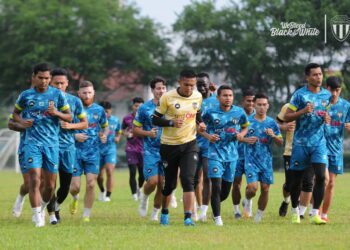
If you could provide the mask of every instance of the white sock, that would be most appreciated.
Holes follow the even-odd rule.
[[[56,200],[55,205],[55,211],[59,211],[60,209],[60,205]]]
[[[79,194],[75,194],[77,195],[73,195],[73,199],[76,200],[80,199],[79,198]]]
[[[237,214],[241,214],[240,207],[239,205],[233,205],[234,209],[234,213]]]
[[[32,207],[33,215],[38,214],[40,214],[41,210],[41,207],[34,207],[33,209]]]
[[[288,197],[286,197],[284,198],[284,202],[289,204],[291,199],[289,195]]]
[[[299,205],[299,212],[300,210],[299,215],[303,215],[303,217],[305,213],[307,208],[306,206]]]
[[[154,206],[153,211],[154,213],[158,214],[160,210],[161,209],[159,209],[155,207]]]
[[[25,196],[23,196],[20,194],[18,194],[17,199],[21,202],[22,202]]]
[[[91,208],[84,208],[83,215],[83,217],[90,217],[90,214]]]
[[[209,205],[202,205],[201,208],[201,213],[202,215],[207,214],[208,206]]]
[[[263,211],[259,209],[258,209],[256,213],[256,217],[262,218],[263,214],[264,211]]]
[[[49,218],[50,220],[50,222],[55,221],[57,221],[55,214],[51,214]]]
[[[221,217],[220,215],[215,217],[214,218],[215,221],[222,218]]]
[[[328,217],[327,213],[321,213],[321,218],[328,218]]]
[[[291,210],[292,214],[296,214],[301,215],[300,210],[299,212],[299,207],[293,208],[292,206]]]
[[[310,213],[312,217],[313,216],[318,215],[319,210],[317,209],[311,209]]]
[[[49,203],[50,202],[46,202],[42,200],[41,203],[41,211],[44,211],[47,206]]]

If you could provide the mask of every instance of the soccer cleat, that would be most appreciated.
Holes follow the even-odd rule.
[[[197,210],[195,207],[192,214],[192,220],[194,221],[198,221],[199,219],[198,212],[197,214]]]
[[[106,196],[104,199],[105,202],[110,202],[111,200],[111,198]]]
[[[297,213],[293,213],[292,216],[292,224],[300,224],[300,217]]]
[[[248,202],[248,200],[247,199],[243,199],[242,203],[243,209],[243,216],[244,218],[248,218],[252,217],[252,202]]]
[[[223,226],[223,222],[221,216],[217,216],[219,217],[214,217],[214,221],[216,226]]]
[[[305,218],[304,215],[300,215],[300,219],[303,220]]]
[[[195,224],[192,220],[192,218],[188,218],[184,220],[184,225],[187,226],[195,226]]]
[[[151,221],[158,221],[158,217],[159,209],[155,210],[153,210],[151,216]]]
[[[169,225],[169,214],[161,214],[160,219],[160,225]]]
[[[83,222],[86,223],[90,222],[90,217],[83,217]]]
[[[239,213],[234,213],[234,218],[237,219],[237,220],[242,218],[242,215]]]
[[[148,206],[148,202],[149,198],[147,195],[147,197],[142,193],[141,192],[140,203],[139,208],[138,210],[141,217],[145,217],[147,214]]]
[[[22,211],[23,205],[25,200],[23,196],[22,200],[19,195],[16,199],[13,209],[13,216],[17,218],[20,217]]]
[[[70,205],[70,211],[72,215],[76,214],[78,210],[78,200],[73,200],[71,204]]]
[[[104,200],[105,202],[105,198],[106,192],[100,192],[98,198],[98,200],[103,202]]]
[[[138,196],[135,192],[135,194],[132,194],[133,199],[134,201],[138,201]]]
[[[281,217],[285,217],[287,213],[288,209],[288,207],[289,203],[287,203],[284,201],[283,201],[280,206],[279,210],[279,214]]]
[[[327,222],[322,219],[319,215],[315,215],[310,217],[310,222],[311,224],[320,225],[326,224]]]
[[[329,222],[329,221],[328,217],[321,216],[321,219],[327,223]]]
[[[173,208],[177,208],[178,204],[177,203],[176,197],[173,193],[171,196],[170,206]]]
[[[254,222],[256,223],[260,223],[262,219],[262,216],[259,216],[257,213],[256,216],[254,218]]]
[[[202,212],[198,217],[199,220],[203,222],[206,222],[207,220],[207,215],[206,214]]]
[[[58,224],[59,223],[61,219],[60,218],[59,210],[57,211],[55,211],[55,216],[57,220]]]
[[[49,220],[50,220],[50,224],[52,225],[56,225],[58,222],[56,217],[53,213],[53,215],[50,215]]]
[[[44,227],[45,225],[45,219],[43,217],[41,213],[36,213],[38,214],[34,214],[32,220],[35,224],[36,227]]]

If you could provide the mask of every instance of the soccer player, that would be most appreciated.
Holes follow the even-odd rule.
[[[61,125],[59,135],[59,176],[60,186],[55,197],[55,193],[47,207],[50,217],[50,223],[53,225],[60,221],[60,206],[64,201],[68,195],[74,166],[76,163],[76,151],[74,133],[77,130],[82,130],[88,128],[88,123],[81,99],[66,92],[69,83],[68,76],[68,72],[62,68],[56,68],[51,71],[52,77],[50,85],[62,91],[64,94],[70,107],[73,118],[76,122],[72,123],[62,121],[60,124]]]
[[[20,123],[26,130],[23,150],[24,154],[24,168],[28,169],[29,179],[29,197],[33,212],[33,217],[36,227],[41,227],[45,225],[45,209],[51,198],[54,192],[58,168],[59,138],[59,120],[70,122],[72,118],[66,98],[62,92],[57,89],[49,86],[51,77],[49,64],[43,63],[35,66],[33,70],[32,80],[33,88],[27,90],[21,93],[17,100],[13,114],[13,120]],[[44,182],[42,195],[40,193],[40,177],[42,173]],[[23,118],[20,115],[23,110],[27,117]]]
[[[161,97],[166,91],[166,80],[160,77],[156,77],[150,81],[150,87],[154,97],[142,105],[141,105],[136,114],[134,121],[133,134],[142,138],[143,136],[144,155],[143,173],[146,181],[141,192],[140,198],[139,213],[141,217],[145,217],[147,215],[149,195],[156,189],[154,200],[153,210],[151,216],[151,220],[158,221],[158,214],[161,206],[162,194],[161,192],[164,179],[163,164],[160,155],[160,138],[162,131],[161,127],[157,127],[152,124],[152,116]]]
[[[254,98],[254,102],[256,113],[254,116],[249,116],[249,124],[247,136],[242,140],[246,143],[244,152],[245,158],[245,163],[244,168],[247,181],[247,185],[245,195],[245,199],[243,200],[245,217],[251,216],[252,212],[252,199],[256,194],[258,187],[258,182],[260,182],[260,196],[258,202],[258,209],[254,221],[258,223],[262,220],[263,214],[268,202],[268,195],[270,186],[274,181],[273,175],[272,156],[271,145],[273,142],[279,146],[283,145],[283,139],[277,123],[270,117],[266,115],[269,108],[269,101],[267,95],[263,94],[256,94]]]
[[[126,146],[125,150],[130,174],[129,183],[133,199],[137,201],[140,195],[140,190],[143,185],[144,181],[143,168],[143,139],[133,135],[132,131],[133,127],[133,121],[135,117],[136,113],[138,109],[145,101],[140,97],[135,97],[132,101],[133,103],[132,108],[132,112],[124,117],[122,122],[122,126],[123,132],[126,137]],[[138,185],[136,179],[136,173],[138,170]]]
[[[73,197],[73,200],[70,207],[71,211],[71,215],[77,213],[78,205],[78,201],[81,183],[81,175],[86,174],[86,191],[84,201],[83,222],[90,222],[90,214],[93,204],[95,196],[95,186],[98,174],[99,174],[100,158],[100,151],[99,149],[100,139],[102,143],[106,143],[108,132],[108,121],[104,109],[99,105],[93,102],[95,93],[93,85],[90,81],[82,81],[80,84],[78,94],[84,106],[88,121],[88,129],[80,131],[75,134],[76,144],[77,165],[73,170],[73,175],[70,187],[70,192]]]
[[[184,217],[184,222],[185,226],[195,225],[191,219],[194,202],[194,179],[198,158],[198,150],[196,142],[196,126],[201,131],[205,131],[205,125],[202,120],[200,110],[202,102],[202,96],[198,91],[194,90],[196,83],[196,74],[191,70],[183,70],[180,74],[179,83],[179,87],[164,94],[160,99],[159,104],[154,113],[152,121],[154,125],[164,127],[162,132],[161,139],[160,153],[164,166],[165,181],[162,193],[163,195],[160,225],[169,225],[169,211],[168,209],[172,192],[176,187],[178,175],[178,170],[180,167],[180,176],[183,189]]]
[[[327,90],[331,93],[331,105],[329,110],[328,110],[331,120],[330,124],[325,126],[325,135],[327,144],[328,154],[328,169],[325,170],[329,172],[329,179],[325,189],[324,199],[322,208],[321,217],[324,220],[328,222],[328,213],[331,203],[333,196],[335,181],[337,174],[343,174],[343,147],[344,127],[350,133],[350,106],[349,102],[340,97],[342,86],[340,78],[336,77],[329,77],[326,81]]]
[[[113,177],[114,169],[117,162],[117,145],[120,140],[122,132],[120,122],[118,118],[112,115],[112,106],[110,102],[106,101],[102,101],[99,105],[103,107],[105,111],[108,120],[109,132],[107,138],[107,143],[100,143],[100,172],[97,180],[100,191],[99,198],[100,202],[101,201],[109,202],[113,188],[113,181],[114,183]],[[104,180],[103,176],[106,171],[107,178],[106,183],[106,187],[107,191],[106,192],[103,184]]]
[[[249,123],[245,111],[241,108],[233,105],[234,94],[232,88],[226,85],[219,86],[217,93],[217,97],[219,101],[219,105],[216,107],[207,109],[203,114],[203,120],[207,126],[207,132],[204,133],[205,137],[211,142],[208,151],[208,175],[211,181],[212,186],[211,203],[215,224],[218,226],[223,226],[220,210],[220,203],[228,197],[234,177],[236,163],[238,158],[237,145],[237,140],[241,141],[246,134]]]
[[[232,187],[232,199],[234,211],[233,213],[235,219],[240,219],[242,216],[240,208],[241,194],[240,190],[241,188],[242,180],[242,176],[244,173],[244,151],[245,143],[238,142],[238,153],[239,157],[236,166],[234,179]],[[243,90],[243,98],[241,104],[241,105],[248,117],[255,115],[254,103],[255,91],[250,88],[248,88]]]
[[[202,221],[207,221],[207,215],[208,205],[210,200],[211,194],[211,184],[210,179],[208,176],[208,153],[209,141],[198,133],[197,138],[197,142],[199,149],[198,157],[199,157],[197,169],[195,178],[196,194],[197,202],[200,209],[199,219]],[[197,75],[197,84],[196,82],[197,89],[202,95],[203,100],[201,108],[202,115],[207,109],[220,105],[215,95],[211,93],[210,86],[211,82],[208,74],[204,72]],[[196,208],[194,208],[194,212],[196,215]]]
[[[294,93],[291,99],[290,104],[284,117],[287,122],[296,120],[296,127],[294,135],[291,161],[289,179],[290,177],[290,185],[292,209],[292,223],[296,224],[300,223],[299,207],[300,183],[306,166],[310,161],[315,174],[315,181],[313,195],[314,200],[310,220],[311,224],[325,224],[326,222],[319,217],[319,209],[324,195],[325,183],[325,170],[327,162],[327,150],[325,134],[325,123],[330,123],[330,118],[327,112],[329,107],[331,94],[325,89],[321,87],[323,78],[322,69],[317,63],[310,63],[305,68],[305,75],[308,83],[306,87],[301,88]]]

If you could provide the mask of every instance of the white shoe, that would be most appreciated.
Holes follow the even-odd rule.
[[[151,221],[158,221],[158,214],[160,210],[161,209],[153,209],[151,216]]]
[[[243,216],[247,218],[252,217],[252,200],[250,200],[250,203],[247,199],[243,199],[242,203],[243,209]]]
[[[138,196],[135,192],[135,194],[132,194],[133,199],[134,201],[138,201]]]
[[[214,217],[214,221],[216,226],[223,226],[223,222],[221,218],[221,216],[216,216],[218,217]]]
[[[49,216],[49,221],[51,225],[56,225],[58,222],[56,218],[55,214],[53,214]]]
[[[149,198],[147,195],[147,197],[142,193],[141,192],[140,203],[139,208],[138,210],[141,217],[145,217],[147,214],[148,206],[148,202]]]
[[[105,202],[105,196],[106,192],[100,192],[98,198],[98,200],[103,202],[104,200]]]
[[[45,226],[45,217],[41,214],[43,213],[40,213],[33,215],[32,220],[35,224],[36,227],[41,227]]]
[[[110,202],[111,200],[111,198],[106,196],[104,199],[105,202]]]
[[[207,215],[203,213],[202,213],[198,216],[198,220],[203,221],[201,222],[206,222],[207,220]]]
[[[18,196],[16,199],[13,209],[13,216],[18,218],[19,217],[20,217],[22,210],[25,199],[26,198],[21,199],[19,195]]]
[[[176,197],[173,193],[171,197],[170,206],[173,208],[177,208],[178,204],[177,203]]]

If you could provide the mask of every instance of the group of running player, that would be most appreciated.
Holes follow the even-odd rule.
[[[250,88],[243,91],[242,108],[234,105],[234,90],[229,85],[222,85],[216,90],[207,73],[196,74],[193,70],[181,70],[178,81],[179,87],[167,92],[165,79],[157,77],[149,81],[153,98],[144,103],[142,98],[133,98],[132,113],[124,117],[122,124],[113,115],[110,102],[94,103],[94,87],[90,81],[81,81],[78,92],[79,98],[67,93],[68,79],[67,71],[61,68],[51,69],[47,63],[34,66],[31,88],[21,93],[9,121],[9,128],[21,132],[21,141],[18,153],[24,182],[21,187],[13,209],[14,216],[20,216],[25,196],[28,192],[33,214],[33,222],[38,227],[45,226],[45,212],[46,206],[53,225],[60,221],[60,207],[70,191],[73,198],[70,208],[72,214],[77,214],[81,175],[86,174],[86,191],[84,201],[83,221],[88,222],[95,197],[95,186],[96,180],[100,189],[99,201],[110,201],[113,187],[113,175],[117,155],[116,146],[123,132],[127,139],[126,156],[130,172],[130,186],[133,199],[139,201],[139,214],[144,218],[147,214],[150,194],[155,191],[151,220],[157,221],[160,212],[160,225],[170,225],[169,207],[180,176],[183,192],[184,226],[192,226],[196,220],[206,221],[210,201],[215,225],[223,226],[220,210],[221,204],[229,195],[232,188],[233,218],[252,217],[252,199],[256,194],[259,182],[261,190],[254,222],[260,222],[267,205],[270,185],[274,183],[273,174],[271,144],[284,145],[280,130],[287,131],[284,156],[286,180],[283,190],[284,199],[278,214],[285,216],[291,199],[292,207],[292,223],[299,223],[312,196],[312,208],[310,212],[310,223],[323,224],[328,221],[327,214],[331,202],[336,174],[343,173],[343,129],[350,130],[349,103],[340,97],[341,83],[340,78],[332,77],[327,79],[327,89],[322,88],[323,77],[321,67],[313,62],[305,67],[306,85],[295,91],[290,102],[283,107],[276,120],[268,116],[269,99],[266,94],[256,93]],[[240,209],[242,175],[245,174],[247,182],[243,202],[243,216]],[[55,194],[57,173],[59,173],[59,188]],[[103,184],[105,171],[107,175],[106,191]],[[135,179],[137,169],[139,173],[138,186]],[[318,212],[324,198],[322,212]]]

